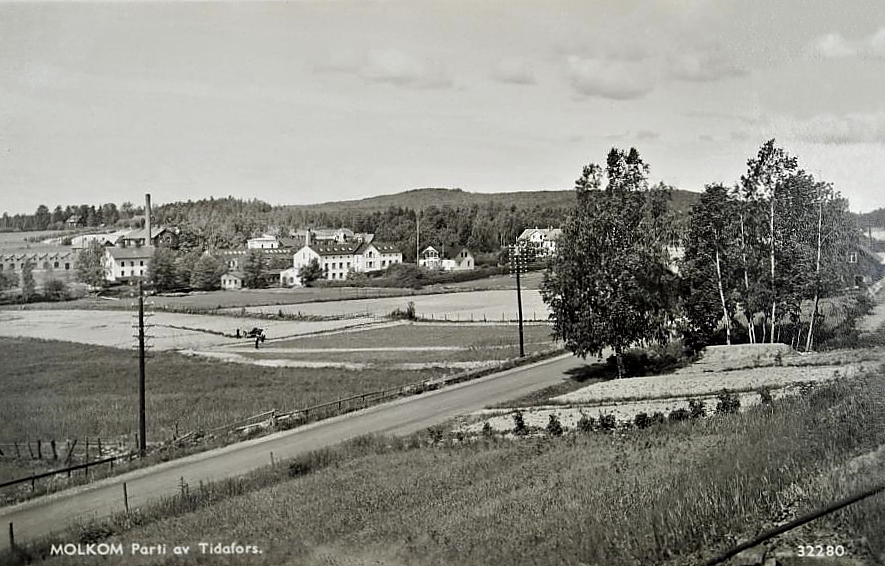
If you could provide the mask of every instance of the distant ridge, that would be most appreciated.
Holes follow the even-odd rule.
[[[453,208],[494,203],[508,208],[515,205],[518,209],[543,208],[568,208],[574,204],[575,194],[574,190],[548,190],[489,193],[468,192],[457,188],[418,188],[394,194],[382,195],[347,201],[334,201],[309,205],[289,205],[284,208],[304,210],[320,210],[331,213],[352,210],[358,210],[367,212],[382,211],[392,207],[419,209],[431,206],[449,206]],[[698,200],[698,193],[675,189],[673,193],[672,206],[676,211],[685,212]]]

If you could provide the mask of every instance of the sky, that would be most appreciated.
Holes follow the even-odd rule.
[[[760,145],[772,136],[809,171],[848,197],[855,212],[885,207],[885,5],[879,0],[777,0],[337,0],[162,2],[110,1],[102,2],[0,2],[0,212],[33,212],[38,205],[140,201],[150,191],[155,203],[229,195],[277,204],[304,204],[388,194],[421,187],[447,187],[486,192],[572,188],[585,163],[603,163],[610,147],[636,147],[651,168],[650,180],[697,192],[710,183],[735,184]]]

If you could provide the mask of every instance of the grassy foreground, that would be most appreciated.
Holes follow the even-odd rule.
[[[885,374],[820,387],[802,397],[777,401],[773,406],[737,414],[616,433],[569,434],[516,440],[480,437],[467,442],[426,434],[404,439],[367,439],[299,458],[293,465],[254,473],[250,478],[192,491],[141,514],[80,532],[81,539],[195,545],[201,541],[256,545],[264,553],[256,556],[125,557],[125,563],[152,564],[597,564],[602,565],[695,564],[773,525],[884,479],[883,466],[860,465],[852,459],[885,443]],[[885,500],[877,497],[816,524],[817,538],[822,527],[840,535],[854,557],[867,562],[884,558]],[[87,558],[51,558],[50,563],[87,564]]]
[[[41,438],[45,440],[91,437],[113,438],[134,433],[137,428],[138,373],[137,362],[132,353],[111,348],[44,340],[0,338],[0,358],[2,365],[0,376],[0,442]],[[317,369],[250,367],[182,356],[171,352],[157,352],[146,363],[148,439],[164,440],[172,437],[177,427],[180,434],[196,428],[210,428],[271,409],[288,410],[417,381],[440,374],[441,370],[404,371],[386,370],[349,371],[337,369]]]

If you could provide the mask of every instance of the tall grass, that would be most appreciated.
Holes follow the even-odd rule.
[[[249,563],[298,564],[325,562],[436,564],[566,564],[634,565],[696,563],[771,525],[773,519],[822,505],[838,494],[818,479],[841,468],[845,461],[885,442],[885,375],[876,375],[851,383],[842,382],[821,387],[805,395],[742,413],[654,426],[625,433],[578,433],[511,440],[483,437],[461,442],[456,437],[433,442],[434,434],[399,440],[369,439],[305,456],[276,476],[242,490],[228,489],[230,497],[195,499],[184,495],[164,511],[176,517],[147,521],[133,529],[117,528],[114,540],[148,542],[239,541],[260,546],[264,552]],[[881,502],[853,508],[839,519],[851,527],[867,520],[866,533],[882,533],[885,517]],[[210,557],[197,557],[188,563],[211,563]],[[146,563],[175,563],[160,557]]]

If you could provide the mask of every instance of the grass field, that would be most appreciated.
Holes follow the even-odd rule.
[[[780,400],[771,407],[717,418],[662,425],[623,434],[595,433],[513,440],[480,437],[467,443],[443,439],[368,440],[300,459],[291,479],[275,471],[262,472],[231,492],[237,495],[203,504],[198,493],[162,509],[165,518],[148,514],[140,527],[117,522],[110,541],[195,545],[199,541],[257,545],[263,555],[225,558],[211,555],[127,559],[126,563],[153,564],[252,564],[585,564],[592,565],[697,564],[762,530],[885,479],[876,448],[885,442],[885,376],[880,373],[823,387],[802,397]],[[787,558],[799,544],[844,544],[858,564],[885,557],[885,503],[880,496],[778,539],[774,546],[784,564],[800,564]],[[88,558],[52,559],[51,564],[87,564]]]
[[[57,439],[91,437],[113,438],[137,431],[137,362],[132,353],[110,348],[40,340],[0,338],[0,358],[3,362],[0,384],[3,394],[0,398],[0,443],[28,438]],[[202,360],[173,353],[157,353],[147,361],[147,404],[149,440],[171,438],[177,425],[181,434],[196,428],[209,428],[271,409],[293,409],[420,380],[441,374],[439,370],[415,371],[370,370],[359,372],[328,369],[296,369],[253,367]]]

